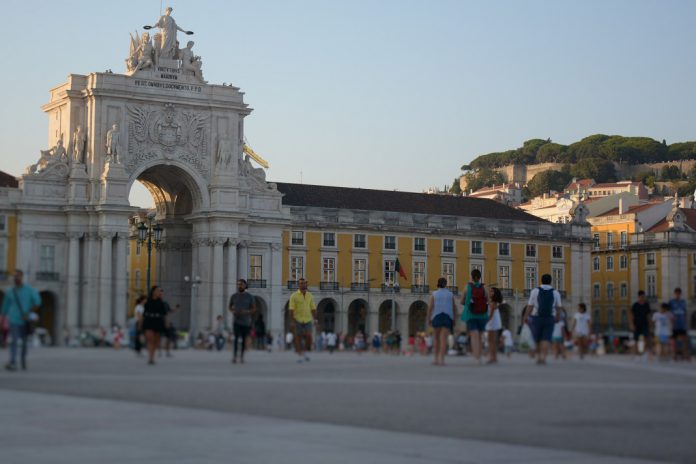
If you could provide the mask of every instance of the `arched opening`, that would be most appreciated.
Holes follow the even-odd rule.
[[[58,339],[57,336],[56,324],[57,320],[55,312],[56,312],[56,296],[53,292],[47,291],[40,291],[41,305],[38,311],[38,320],[35,332],[35,335],[38,336],[43,345],[56,344]]]
[[[367,333],[367,322],[368,306],[366,301],[362,299],[356,299],[351,302],[348,308],[348,335],[352,337],[358,332]]]
[[[418,300],[411,304],[409,308],[409,336],[414,335],[421,332],[425,332],[427,328],[427,304],[420,300]]]
[[[335,323],[337,303],[332,298],[326,298],[321,300],[317,306],[317,316],[320,330],[327,332],[335,332]]]
[[[266,341],[268,314],[268,308],[265,300],[258,296],[254,297],[256,309],[254,316],[253,326],[255,335],[254,346],[257,349],[265,349]]]
[[[132,309],[138,296],[147,292],[148,275],[151,285],[162,285],[166,290],[165,297],[170,306],[177,309],[172,316],[175,327],[183,329],[191,329],[191,304],[192,294],[200,290],[194,275],[201,271],[192,267],[193,258],[190,240],[193,233],[193,227],[187,217],[204,207],[208,203],[207,190],[196,172],[186,165],[174,160],[164,163],[160,160],[136,170],[131,178],[130,204],[142,208],[129,219],[127,273],[128,308]],[[150,237],[155,240],[154,226],[162,228],[158,246],[152,246],[148,257],[147,235],[144,243],[139,240],[139,225],[152,226]],[[205,328],[197,326],[197,332]]]
[[[379,307],[379,330],[382,334],[396,329],[398,321],[398,316],[399,308],[398,304],[395,300],[392,307],[392,300],[390,299],[382,302]],[[394,313],[395,319],[392,324],[392,313]]]

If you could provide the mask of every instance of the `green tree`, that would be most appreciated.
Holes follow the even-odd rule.
[[[571,174],[552,170],[548,170],[537,174],[528,182],[526,193],[528,197],[533,197],[542,195],[551,191],[562,191],[572,178]]]
[[[475,172],[471,172],[464,175],[467,182],[467,191],[475,191],[484,187],[502,184],[506,182],[505,176],[497,171],[488,168],[484,168]]]
[[[460,185],[460,183],[459,178],[455,178],[449,190],[449,192],[457,195],[460,195],[462,192]]]
[[[606,182],[611,182],[616,180],[614,165],[611,161],[600,158],[585,158],[578,161],[571,169],[571,173],[573,177],[584,178],[593,178],[597,183]]]
[[[680,180],[684,177],[682,172],[680,168],[676,165],[668,165],[663,167],[661,171],[660,176],[661,180],[664,181]]]

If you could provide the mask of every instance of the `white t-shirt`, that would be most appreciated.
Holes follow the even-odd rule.
[[[563,338],[563,329],[565,325],[565,323],[561,320],[554,324],[554,330],[553,328],[552,338],[556,339],[561,338]]]
[[[511,331],[509,329],[505,329],[502,333],[503,342],[504,346],[511,347],[513,346],[513,339]]]
[[[294,337],[291,331],[286,334],[286,343],[289,344],[293,342]]]
[[[334,332],[327,334],[326,339],[327,337],[327,346],[333,347],[336,346],[337,340],[337,336]]]
[[[530,295],[528,302],[528,306],[533,306],[532,316],[536,316],[538,313],[538,299],[539,289],[538,287],[531,290]],[[562,307],[562,302],[560,293],[555,289],[553,290],[554,298],[554,307],[552,311],[552,315],[555,316],[556,314],[556,309]],[[553,289],[552,285],[541,285],[541,289],[548,290]]]
[[[653,314],[652,318],[655,324],[655,335],[659,337],[668,337],[672,335],[672,327],[670,315],[669,313],[657,312]]]
[[[143,315],[144,311],[144,306],[140,304],[139,304],[135,306],[134,312],[136,317],[141,316]]]
[[[487,322],[485,329],[488,331],[497,331],[501,329],[502,329],[502,322],[499,309],[497,307],[494,311],[493,316],[491,320]]]
[[[574,332],[578,335],[585,336],[589,335],[590,331],[590,324],[591,320],[590,316],[587,312],[583,313],[578,312],[573,316],[575,321],[575,325]]]

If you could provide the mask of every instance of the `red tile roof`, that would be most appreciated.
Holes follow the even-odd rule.
[[[644,204],[631,206],[628,209],[625,214],[634,214],[649,209],[654,206],[659,205],[664,203],[662,202],[653,202]],[[617,207],[610,210],[598,216],[611,216],[619,214],[619,208]]]

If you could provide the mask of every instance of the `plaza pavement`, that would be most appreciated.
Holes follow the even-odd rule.
[[[172,359],[163,358],[153,368],[127,351],[91,349],[41,349],[32,351],[28,372],[0,373],[0,463],[21,463],[142,462],[193,463],[246,462],[321,463],[579,463],[696,462],[696,448],[691,440],[696,409],[696,367],[692,365],[656,365],[631,361],[629,357],[609,357],[536,366],[520,354],[495,366],[475,366],[468,358],[447,358],[451,365],[441,368],[430,366],[430,358],[316,353],[310,363],[297,365],[291,353],[250,353],[247,365],[230,365],[228,353],[177,351]]]

